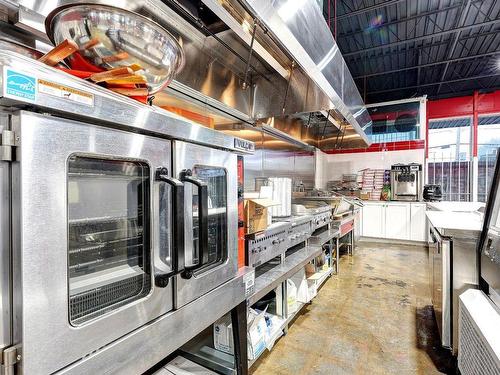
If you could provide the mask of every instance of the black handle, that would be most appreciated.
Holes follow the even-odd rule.
[[[182,171],[180,174],[180,178],[182,182],[188,182],[198,187],[198,224],[199,228],[198,235],[199,240],[198,253],[199,260],[197,264],[190,266],[184,265],[184,270],[181,275],[184,278],[191,278],[194,270],[201,268],[208,260],[208,186],[206,182],[192,176],[192,171],[188,169]]]
[[[430,235],[433,242],[434,243],[438,242],[437,241],[437,239],[432,230],[430,230]]]
[[[156,170],[155,179],[169,184],[172,188],[172,207],[173,217],[172,230],[173,238],[171,252],[171,272],[155,273],[155,285],[159,287],[167,287],[170,277],[181,272],[183,270],[178,267],[184,265],[184,246],[185,242],[184,235],[184,186],[182,182],[169,176],[167,168],[161,167]]]

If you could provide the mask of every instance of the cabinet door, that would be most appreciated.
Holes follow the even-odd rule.
[[[423,242],[426,241],[426,236],[427,232],[426,227],[426,213],[425,215],[426,208],[426,204],[410,204],[410,239],[413,241],[419,241]]]
[[[410,232],[409,228],[410,218],[410,209],[409,204],[403,203],[405,204],[387,204],[385,208],[385,238],[392,239],[410,240]]]
[[[384,232],[384,204],[366,204],[363,208],[362,219],[362,236],[367,237],[384,238],[385,233]]]

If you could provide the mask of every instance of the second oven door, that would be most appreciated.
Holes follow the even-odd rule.
[[[238,227],[237,194],[237,156],[232,153],[178,141],[174,141],[174,158],[176,177],[184,182],[185,201],[184,199],[185,244],[184,263],[186,271],[177,276],[175,301],[176,307],[180,307],[201,296],[234,277],[237,272],[237,238]]]
[[[20,136],[19,161],[13,164],[14,181],[20,181],[14,197],[15,215],[19,217],[15,233],[14,305],[23,307],[16,312],[14,327],[15,343],[21,343],[23,352],[22,371],[28,374],[55,372],[173,309],[173,282],[157,285],[156,276],[171,274],[170,188],[155,179],[155,171],[161,166],[170,171],[171,143],[160,139],[22,111],[15,119],[15,132]]]

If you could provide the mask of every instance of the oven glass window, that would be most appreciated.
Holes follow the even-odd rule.
[[[139,162],[100,159],[77,156],[69,158],[68,169],[68,233],[69,317],[72,324],[80,324],[147,295],[151,289],[149,229],[150,171],[147,164]]]
[[[206,266],[213,266],[227,260],[227,171],[223,168],[204,166],[194,166],[193,173],[195,177],[206,182],[208,186],[208,253],[203,262]],[[198,189],[193,189],[193,210],[194,220],[193,233],[195,254],[198,254],[198,228],[197,221]]]

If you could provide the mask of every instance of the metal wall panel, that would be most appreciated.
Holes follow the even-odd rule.
[[[10,232],[10,219],[11,215],[10,208],[10,163],[0,161],[0,349],[11,344],[11,282],[10,278],[11,270],[11,258],[10,241],[11,237]],[[7,129],[9,119],[7,115],[0,115],[0,132]]]
[[[292,186],[301,182],[308,188],[314,187],[315,169],[314,153],[304,151],[299,148],[267,135],[261,135],[261,141],[255,141],[256,150],[254,155],[244,155],[245,181],[245,191],[255,191],[255,177],[288,177],[292,179]]]

